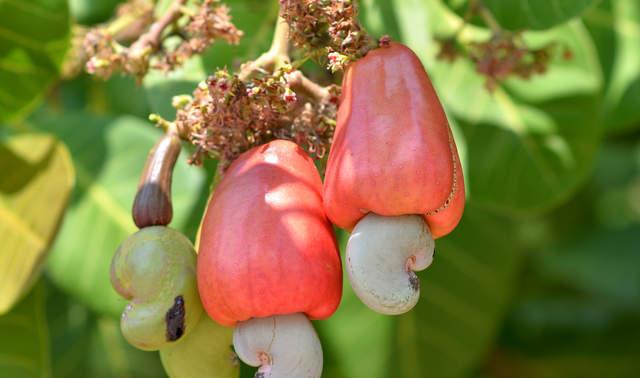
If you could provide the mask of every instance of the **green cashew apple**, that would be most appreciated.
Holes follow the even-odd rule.
[[[194,331],[177,343],[167,346],[160,350],[161,361],[169,378],[197,378],[201,377],[234,378],[239,376],[239,364],[235,355],[231,349],[233,329],[220,326],[207,316],[202,316]]]
[[[141,350],[157,350],[184,337],[194,329],[203,312],[197,288],[196,277],[196,255],[191,242],[179,232],[163,226],[154,226],[145,228],[128,237],[119,247],[112,261],[111,270],[111,282],[116,291],[131,302],[126,306],[121,318],[121,330],[128,342]]]

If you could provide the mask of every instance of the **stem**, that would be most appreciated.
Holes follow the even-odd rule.
[[[295,71],[286,75],[286,79],[288,84],[290,88],[296,92],[301,93],[307,97],[319,102],[326,100],[330,95],[329,88],[323,87],[309,79],[300,71]]]
[[[162,15],[162,17],[152,24],[148,32],[142,35],[135,43],[131,50],[138,48],[142,49],[149,47],[154,51],[159,48],[163,31],[171,24],[177,20],[182,16],[182,9],[187,0],[175,0],[169,8],[166,13]]]
[[[290,34],[289,27],[285,20],[280,17],[277,18],[276,24],[271,46],[269,50],[263,54],[254,61],[244,64],[241,68],[238,76],[241,81],[246,81],[257,72],[263,69],[274,71],[289,63],[289,36]]]
[[[472,17],[477,11],[479,7],[478,3],[474,0],[472,0],[469,4],[464,14],[462,21],[453,35],[452,39],[459,39],[460,36]]]
[[[481,0],[477,0],[476,6],[478,13],[483,20],[495,34],[500,34],[503,30],[493,15],[483,3]]]
[[[132,12],[134,13],[129,13],[116,19],[107,26],[105,30],[106,34],[114,36],[126,29],[138,19],[138,18],[144,14],[141,12]]]
[[[108,23],[104,28],[105,33],[111,36],[118,42],[132,42],[138,39],[146,30],[153,18],[153,4],[150,3],[148,7],[143,5],[131,7],[134,8],[125,13],[120,13],[116,19]]]
[[[167,135],[174,135],[178,136],[181,140],[189,141],[188,134],[186,130],[178,125],[176,122],[170,122],[159,115],[154,113],[149,115],[149,121],[155,123],[157,127],[161,128]]]
[[[273,38],[271,46],[268,52],[276,56],[285,57],[289,60],[289,43],[290,31],[289,26],[285,20],[279,16],[277,20]]]

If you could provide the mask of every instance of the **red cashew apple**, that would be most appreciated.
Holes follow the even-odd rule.
[[[292,142],[278,140],[255,148],[243,154],[232,164],[219,184],[209,203],[202,225],[198,259],[198,286],[205,309],[212,318],[223,325],[236,326],[234,333],[234,346],[240,358],[250,365],[259,366],[264,377],[320,377],[322,366],[322,352],[318,338],[308,319],[325,319],[335,312],[341,298],[342,282],[341,264],[332,227],[323,210],[321,179],[312,161],[304,151]]]
[[[336,130],[327,165],[324,187],[325,210],[328,216],[336,225],[352,231],[347,248],[346,264],[352,286],[363,302],[376,311],[386,314],[398,314],[406,312],[416,304],[419,297],[419,280],[413,271],[425,269],[433,260],[434,240],[449,233],[456,227],[463,213],[465,198],[462,170],[454,140],[443,109],[435,91],[419,59],[408,47],[398,43],[392,43],[388,46],[371,51],[363,58],[349,66],[344,76],[341,102],[338,113]]]

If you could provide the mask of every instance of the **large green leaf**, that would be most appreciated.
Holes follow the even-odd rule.
[[[51,364],[49,352],[49,330],[46,322],[44,290],[42,285],[37,285],[28,296],[23,299],[12,311],[0,317],[0,368],[1,376],[9,378],[51,378]]]
[[[550,28],[567,21],[572,18],[578,16],[588,8],[598,0],[493,0],[483,0],[483,2],[492,13],[502,27],[513,30],[532,29],[537,30]]]
[[[636,0],[607,0],[585,13],[585,22],[595,40],[606,80],[606,84],[602,120],[609,132],[624,132],[640,125],[640,113],[637,108],[640,101],[640,54],[637,49],[640,44],[640,3]]]
[[[33,0],[29,1],[13,0],[0,0],[0,13],[3,17],[0,22],[0,122],[17,116],[35,103],[49,86],[58,78],[62,62],[69,43],[70,33],[70,24],[67,0]]]
[[[0,184],[0,254],[0,314],[7,312],[11,307],[30,287],[39,275],[49,247],[55,236],[70,195],[74,179],[74,169],[67,149],[55,137],[45,134],[20,134],[0,141],[0,170],[2,177]]]
[[[526,294],[517,303],[510,320],[504,330],[500,348],[495,351],[486,367],[488,377],[505,376],[499,373],[507,368],[509,376],[557,378],[570,377],[593,378],[607,377],[614,378],[625,378],[640,376],[640,366],[637,357],[640,352],[640,329],[637,325],[640,320],[637,311],[620,315],[614,314],[603,302],[580,298],[584,295],[552,295],[553,290],[558,293],[557,287],[552,287],[534,297]]]
[[[360,0],[360,11],[359,18],[366,26],[366,30],[374,36],[377,37],[384,35],[388,35],[392,38],[398,40],[400,36],[398,21],[394,13],[394,6],[393,1],[375,0]]]
[[[640,329],[637,325],[640,320],[640,284],[637,267],[640,262],[640,210],[637,193],[640,180],[640,145],[637,140],[628,139],[607,143],[600,151],[592,178],[570,201],[554,211],[542,220],[552,237],[537,246],[531,257],[529,267],[520,278],[518,294],[501,332],[500,340],[486,366],[488,376],[496,376],[508,366],[509,376],[528,377],[607,377],[622,378],[639,376],[640,372],[637,356],[640,351]]]
[[[202,65],[202,59],[199,57],[194,57],[186,62],[183,66],[169,73],[165,73],[158,71],[150,71],[144,79],[143,85],[149,105],[152,111],[167,119],[171,120],[175,119],[176,110],[172,105],[172,98],[177,95],[190,94],[194,91],[198,83],[206,79],[207,76]]]
[[[490,93],[484,86],[484,79],[477,74],[469,61],[461,59],[452,64],[435,59],[436,49],[432,34],[452,35],[462,20],[437,1],[397,0],[397,14],[404,41],[420,56],[430,74],[447,111],[458,120],[467,142],[468,163],[466,180],[469,187],[469,200],[483,206],[511,213],[533,213],[543,211],[567,198],[585,178],[589,170],[600,139],[601,130],[598,126],[598,94],[601,82],[596,54],[588,34],[580,23],[574,22],[547,32],[525,33],[525,37],[531,46],[540,46],[552,41],[559,42],[572,50],[573,58],[569,61],[555,55],[547,73],[529,80],[511,79]],[[469,25],[460,36],[466,40],[481,40],[487,37],[487,31]],[[427,25],[431,33],[416,33],[411,25]]]
[[[638,376],[640,372],[637,356],[640,351],[639,305],[640,283],[636,268],[640,262],[639,236],[640,223],[622,230],[595,229],[575,235],[572,240],[548,247],[535,253],[532,267],[502,332],[500,348],[494,353],[499,356],[496,362],[509,366],[513,376],[539,377],[582,377],[589,378],[604,377],[622,378]],[[501,369],[490,364],[489,369]]]
[[[137,349],[128,344],[121,334],[117,319],[102,317],[94,313],[88,308],[48,283],[46,287],[46,314],[50,331],[51,359],[53,377],[60,378],[82,378],[86,377],[105,378],[156,378],[165,376],[157,352],[144,352]]]
[[[579,17],[600,1],[598,0],[482,0],[490,15],[498,24],[501,28],[512,31],[535,30],[545,30]],[[468,13],[471,0],[443,0],[447,5],[461,17]],[[486,25],[487,21],[478,13],[468,21],[475,25]]]
[[[66,80],[56,86],[55,99],[47,104],[53,108],[67,111],[86,111],[102,115],[122,115],[127,114],[143,118],[147,118],[150,112],[146,94],[144,88],[135,82],[134,77],[123,75],[113,76],[107,81],[88,75],[80,75],[72,79]]]
[[[35,117],[32,121],[37,127],[49,130],[59,136],[70,148],[77,174],[77,184],[70,208],[49,260],[48,271],[54,282],[66,291],[73,294],[92,309],[102,313],[115,315],[121,313],[125,303],[112,289],[109,278],[109,268],[112,255],[124,238],[136,230],[131,217],[130,211],[139,178],[148,152],[161,133],[148,123],[132,117],[106,118],[97,118],[84,114],[71,114],[61,117],[45,113]],[[190,220],[196,202],[200,196],[204,182],[201,170],[186,165],[186,154],[181,156],[174,172],[173,187],[174,219],[171,226],[182,231]],[[193,237],[196,231],[190,228],[186,234]]]
[[[569,285],[599,299],[603,302],[609,302],[618,306],[640,308],[640,277],[637,273],[640,265],[640,225],[636,225],[620,231],[603,231],[595,232],[591,235],[582,235],[579,240],[562,249],[543,254],[539,258],[538,264],[540,269],[547,277],[547,281],[554,281],[565,285]]]
[[[602,148],[591,180],[579,196],[571,201],[567,206],[580,207],[588,216],[576,217],[576,210],[560,209],[551,214],[549,221],[552,229],[557,229],[560,222],[577,224],[573,233],[562,230],[560,235],[540,253],[536,254],[533,263],[537,277],[549,285],[555,285],[559,287],[571,287],[573,292],[578,292],[608,308],[637,311],[640,307],[640,277],[637,273],[640,262],[640,210],[638,192],[640,180],[640,142],[631,140],[624,143],[608,143]],[[563,217],[561,213],[573,214],[573,220],[568,216]]]
[[[81,24],[90,25],[100,22],[104,22],[113,16],[116,6],[125,0],[68,0],[71,12],[72,15],[75,21]]]

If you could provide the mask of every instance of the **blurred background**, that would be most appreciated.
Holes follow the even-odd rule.
[[[422,297],[416,309],[400,317],[380,316],[363,307],[346,284],[342,304],[332,319],[316,322],[325,350],[325,378],[389,377],[570,377],[640,378],[640,68],[640,3],[636,0],[484,0],[497,23],[509,30],[527,30],[520,35],[530,47],[554,45],[546,72],[527,79],[508,77],[489,92],[484,78],[469,59],[437,60],[441,40],[456,36],[458,41],[485,41],[490,35],[484,22],[474,19],[460,32],[467,0],[360,0],[361,20],[373,36],[386,34],[409,45],[422,58],[450,118],[463,162],[468,194],[467,210],[457,231],[437,242],[437,256],[431,268],[421,273]],[[139,351],[125,343],[119,332],[119,315],[126,303],[110,288],[108,263],[120,242],[135,229],[129,211],[146,155],[160,133],[146,118],[151,111],[173,119],[172,96],[191,92],[208,71],[253,59],[268,48],[278,10],[278,1],[228,0],[235,24],[246,33],[239,47],[218,43],[175,74],[150,73],[138,86],[133,78],[117,75],[103,82],[73,68],[79,28],[109,20],[119,0],[0,0],[0,343],[0,377],[163,377],[164,373],[157,354]],[[202,169],[188,166],[183,151],[174,176],[174,226],[193,240],[215,171],[215,162],[208,161]],[[310,61],[303,69],[320,82],[338,81]],[[242,376],[251,376],[250,369],[243,368]],[[345,232],[339,232],[344,247]]]

